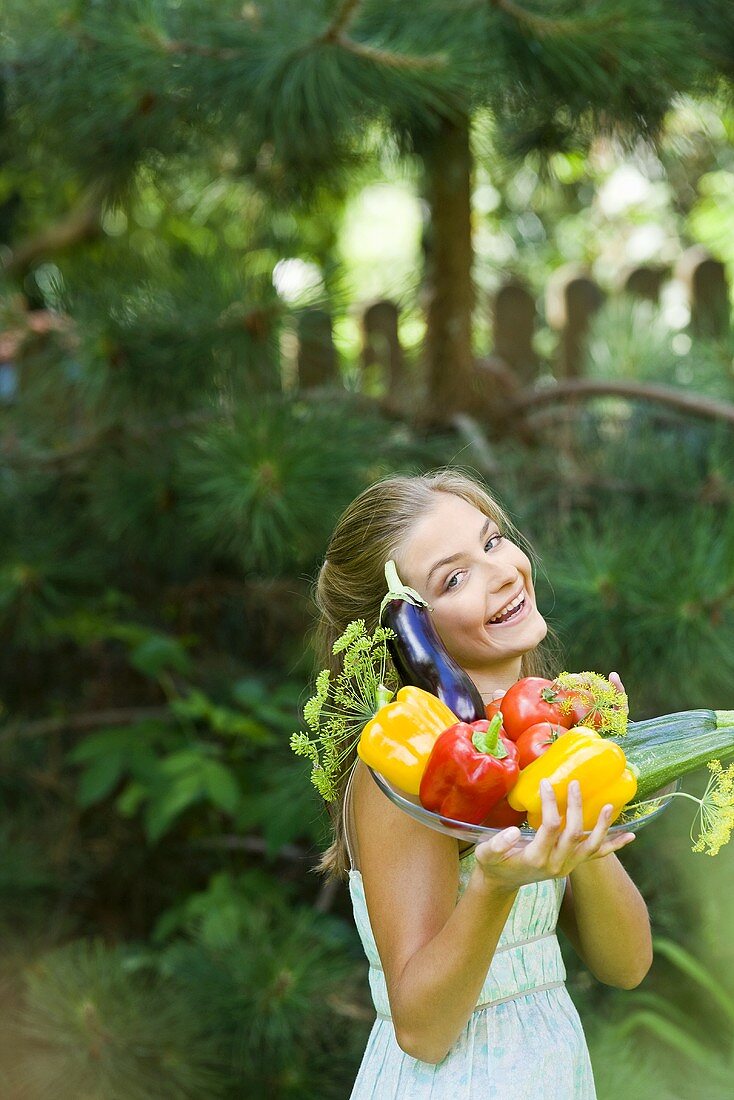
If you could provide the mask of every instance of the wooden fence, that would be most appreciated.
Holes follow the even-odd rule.
[[[491,304],[493,352],[489,358],[476,363],[479,392],[492,389],[500,401],[526,395],[538,376],[541,365],[533,345],[538,322],[535,296],[517,279],[508,279],[498,290]],[[675,279],[684,289],[690,312],[689,333],[701,336],[723,336],[730,328],[730,301],[724,265],[697,245],[684,252],[675,268],[651,265],[632,267],[620,283],[619,292],[657,302],[666,283]],[[549,281],[545,297],[545,311],[548,324],[558,335],[556,361],[550,365],[564,392],[585,396],[604,383],[582,382],[584,343],[592,318],[607,296],[589,273],[572,264],[558,270]],[[382,376],[387,404],[398,406],[405,400],[404,354],[399,335],[399,309],[392,301],[377,301],[365,309],[361,317],[362,346],[361,363],[364,370],[378,368]],[[320,309],[302,313],[298,331],[297,376],[300,389],[340,386],[339,359],[332,336],[332,322],[328,313]],[[641,396],[655,401],[667,387],[642,387]],[[622,384],[609,383],[611,393]]]

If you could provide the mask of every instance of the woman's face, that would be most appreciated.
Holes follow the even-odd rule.
[[[433,621],[449,653],[481,686],[490,687],[502,680],[505,687],[518,678],[521,655],[535,648],[546,635],[547,626],[536,605],[529,558],[518,546],[502,536],[497,524],[474,506],[453,494],[436,492],[434,506],[414,526],[400,549],[398,563],[402,581],[418,591],[433,609]]]

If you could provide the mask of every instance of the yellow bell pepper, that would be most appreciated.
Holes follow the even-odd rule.
[[[438,737],[443,731],[457,723],[458,719],[440,699],[421,688],[409,686],[399,690],[394,701],[383,706],[362,730],[357,751],[361,759],[395,786],[412,795],[418,795],[421,781],[429,756]]]
[[[564,826],[567,803],[568,784],[574,779],[580,781],[584,831],[593,829],[603,805],[610,804],[614,807],[610,821],[615,821],[623,807],[633,798],[637,788],[637,778],[628,766],[623,750],[616,744],[603,738],[594,730],[584,727],[575,727],[557,738],[545,752],[521,772],[518,781],[507,796],[508,803],[516,810],[527,810],[529,826],[538,829],[542,821],[541,779],[547,779],[551,782]]]

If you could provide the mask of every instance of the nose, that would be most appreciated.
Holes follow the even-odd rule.
[[[488,586],[493,594],[508,592],[517,586],[519,579],[519,570],[510,562],[501,562],[491,559],[486,561]]]

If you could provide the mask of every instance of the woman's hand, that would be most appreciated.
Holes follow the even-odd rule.
[[[487,884],[513,891],[531,882],[554,878],[564,878],[582,863],[601,858],[619,850],[635,839],[635,833],[623,833],[609,838],[608,831],[613,807],[609,804],[603,807],[596,824],[588,835],[584,835],[581,790],[577,780],[569,783],[565,827],[561,828],[562,822],[554,791],[548,780],[541,780],[542,823],[534,838],[527,844],[517,844],[521,833],[516,827],[505,829],[491,840],[479,844],[475,851],[477,865]]]

